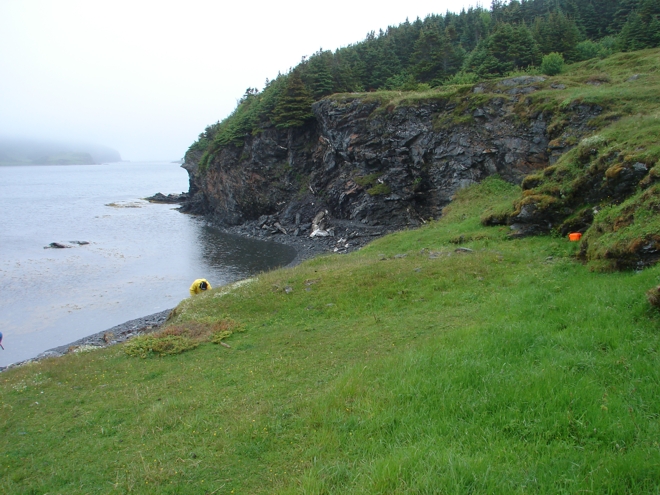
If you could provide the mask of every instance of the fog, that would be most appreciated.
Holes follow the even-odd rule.
[[[0,137],[93,142],[117,149],[124,160],[177,160],[205,127],[229,115],[248,86],[262,89],[266,78],[274,78],[321,48],[333,50],[362,40],[368,32],[434,13],[456,12],[480,2],[464,0],[410,0],[393,3],[353,0],[318,2],[284,0],[243,2],[228,1],[74,0],[0,0]]]

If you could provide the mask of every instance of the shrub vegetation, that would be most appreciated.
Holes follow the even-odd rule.
[[[550,76],[554,76],[559,74],[563,71],[564,67],[564,59],[562,55],[558,53],[554,52],[543,57],[540,69],[541,73]]]

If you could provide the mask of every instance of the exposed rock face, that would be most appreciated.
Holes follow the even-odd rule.
[[[246,136],[244,147],[226,147],[210,159],[205,171],[200,170],[201,153],[189,152],[183,166],[190,174],[190,199],[183,207],[184,211],[210,215],[217,223],[227,226],[238,225],[268,215],[278,222],[277,230],[310,235],[315,217],[327,209],[325,233],[337,219],[357,225],[399,228],[418,225],[430,218],[437,218],[457,190],[497,173],[509,182],[520,183],[525,175],[549,166],[552,153],[546,117],[542,112],[526,122],[516,116],[513,106],[537,88],[530,86],[542,78],[520,78],[501,82],[501,89],[484,99],[481,85],[472,89],[486,103],[457,111],[457,103],[440,100],[383,108],[380,103],[358,98],[325,99],[313,105],[315,120],[303,128],[284,130],[270,128],[255,136]],[[570,125],[581,126],[598,111],[575,109]],[[567,146],[555,138],[555,153]]]

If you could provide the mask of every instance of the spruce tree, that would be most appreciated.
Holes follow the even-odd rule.
[[[465,24],[460,33],[460,43],[463,48],[469,52],[473,50],[478,44],[490,34],[491,22],[491,16],[489,12],[479,9],[473,9],[471,8],[466,15]]]
[[[570,19],[560,12],[552,12],[548,16],[537,18],[534,27],[534,36],[543,54],[558,53],[562,54],[566,60],[572,61],[575,57],[574,48],[580,40],[580,33],[574,21]]]
[[[395,28],[388,28],[388,34],[393,44],[393,48],[399,61],[400,65],[403,71],[410,65],[410,61],[414,48],[415,42],[419,36],[420,29],[416,24],[410,23],[407,18],[404,23]]]
[[[511,0],[504,10],[501,21],[512,24],[520,24],[523,20],[523,11],[520,2],[517,0]]]
[[[357,60],[356,53],[351,47],[345,47],[335,51],[333,58],[333,62],[331,70],[333,81],[334,92],[347,92],[356,91],[361,85],[359,78],[361,70],[355,68],[353,61]]]
[[[374,66],[369,68],[371,75],[370,82],[370,86],[377,89],[383,87],[386,81],[391,77],[401,72],[401,67],[392,42],[387,36],[381,36],[375,50],[373,62]]]
[[[451,39],[459,37],[452,26],[448,26],[443,33],[436,25],[431,25],[423,30],[418,40],[415,44],[415,50],[412,57],[414,64],[412,71],[419,81],[439,84],[444,79],[455,73],[460,69],[464,56],[464,50],[459,46],[454,46]]]
[[[311,90],[312,95],[314,99],[319,99],[334,92],[334,87],[332,73],[331,69],[333,60],[332,53],[328,51],[318,50],[320,51],[311,56],[306,66],[304,81],[307,81],[307,85]]]
[[[611,25],[611,29],[613,34],[620,32],[625,24],[626,24],[631,13],[636,10],[639,5],[640,0],[620,0],[618,7],[615,13],[614,18]]]
[[[593,3],[587,3],[581,11],[580,16],[580,25],[584,33],[588,39],[600,39],[606,31],[607,24],[601,23]]]
[[[512,71],[530,66],[537,65],[540,61],[540,52],[530,30],[523,24],[516,26],[508,24],[499,24],[491,36],[478,46],[470,55],[466,61],[465,69],[484,77],[491,75],[503,75]]]
[[[303,125],[307,121],[313,117],[311,107],[313,100],[303,81],[299,71],[295,70],[289,74],[286,87],[275,106],[272,119],[277,128],[283,128],[298,127]]]

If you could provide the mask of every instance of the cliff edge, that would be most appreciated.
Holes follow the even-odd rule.
[[[284,129],[269,126],[256,135],[246,135],[243,146],[226,145],[202,161],[203,152],[191,149],[186,155],[184,167],[190,174],[190,199],[183,211],[207,215],[222,226],[234,226],[251,222],[279,224],[278,233],[312,234],[318,213],[325,213],[326,230],[335,222],[362,228],[385,227],[392,230],[417,226],[431,219],[438,218],[457,190],[496,174],[510,182],[520,184],[525,176],[546,168],[562,150],[558,147],[549,150],[549,115],[541,111],[527,119],[520,119],[518,108],[530,94],[548,84],[545,77],[523,76],[480,85],[420,96],[391,92],[384,95],[340,95],[318,101],[311,106],[315,118],[303,127]],[[565,112],[572,124],[562,134],[581,135],[590,131],[588,122],[600,114],[602,107],[576,104]]]

